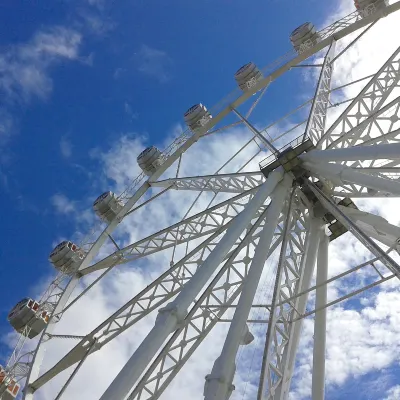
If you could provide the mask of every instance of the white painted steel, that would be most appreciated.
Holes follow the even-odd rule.
[[[324,134],[317,144],[317,147],[322,149],[329,148],[347,147],[367,141],[372,138],[368,131],[362,135],[363,131],[359,129],[360,122],[365,124],[365,120],[373,115],[378,110],[379,110],[398,83],[400,78],[400,46],[374,76],[340,116]],[[399,6],[400,2],[393,4]]]
[[[179,323],[185,318],[189,305],[198,294],[204,285],[217,267],[258,210],[260,206],[269,196],[283,176],[282,170],[277,170],[272,173],[268,179],[259,189],[257,193],[244,210],[237,216],[224,236],[192,278],[184,287],[174,301],[161,310],[160,310],[154,327],[134,353],[102,396],[100,400],[124,400],[129,393],[135,383],[157,351],[161,347],[165,340],[177,327]]]
[[[263,211],[256,221],[246,228],[247,233],[243,239],[238,238],[238,245],[229,255],[223,266],[192,308],[185,319],[185,323],[181,324],[164,347],[160,351],[158,356],[145,372],[142,378],[130,395],[128,400],[142,400],[150,398],[158,399],[190,357],[219,321],[241,292],[242,285],[246,278],[251,260],[247,255],[253,251],[256,245],[256,241],[260,234],[260,229],[264,226],[266,210],[263,206]],[[281,242],[281,233],[279,227],[275,233],[275,240],[269,252],[269,257]],[[170,361],[173,360],[172,367]]]
[[[328,280],[328,258],[329,238],[323,231],[321,237],[318,251],[316,284],[320,286],[316,290],[316,303],[315,308],[320,310],[315,313],[314,326],[313,368],[312,373],[312,400],[324,400],[325,396],[325,369],[326,347],[326,315],[327,309],[325,307],[327,303],[327,285],[322,284]]]
[[[209,191],[216,193],[242,193],[247,190],[253,189],[261,184],[265,181],[264,175],[260,172],[244,172],[246,173],[226,174],[222,174],[205,176],[173,178],[160,181],[150,182],[151,187],[160,187],[169,188],[177,190]]]
[[[286,345],[282,353],[281,379],[275,390],[275,399],[273,393],[269,392],[266,398],[273,400],[286,400],[289,394],[291,380],[293,375],[298,347],[299,345],[302,327],[302,319],[288,325],[288,337]],[[311,281],[315,266],[321,234],[321,229],[324,224],[322,220],[317,218],[311,218],[309,226],[309,235],[304,256],[301,262],[300,277],[297,292],[301,292],[307,290],[311,285]],[[296,310],[301,315],[305,311],[308,298],[308,293],[297,298],[292,308]]]
[[[315,164],[307,162],[304,162],[304,167],[318,176],[325,177],[337,184],[341,185],[345,182],[350,182],[365,187],[400,196],[400,183],[392,180],[386,179],[376,176],[364,174],[346,166],[342,165],[327,163],[321,163]]]
[[[219,123],[222,119],[260,90],[289,70],[321,49],[331,44],[333,38],[339,40],[349,34],[387,15],[400,9],[400,1],[385,8],[376,10],[369,14],[360,16],[356,11],[319,32],[320,42],[303,48],[299,56],[291,52],[263,71],[264,78],[256,81],[254,85],[241,95],[233,95],[219,105],[215,110],[213,119],[203,120],[194,132],[186,131],[171,144],[162,154],[162,165],[157,165],[152,171],[151,182],[156,181],[188,149],[212,127]],[[395,122],[388,129],[384,127],[384,120],[388,112],[394,121],[398,115],[397,104],[400,100],[393,101],[389,108],[382,105],[399,81],[399,57],[397,51],[378,73],[372,78],[367,90],[363,91],[352,104],[352,108],[366,101],[371,94],[378,100],[358,119],[356,123],[351,122],[351,112],[345,112],[338,123],[320,139],[319,144],[322,148],[340,148],[363,144],[393,143],[399,141],[399,128]],[[27,377],[28,385],[24,393],[24,399],[33,400],[34,386],[30,386],[39,375],[39,368],[45,349],[45,342],[52,334],[55,324],[62,316],[68,300],[84,271],[91,272],[91,263],[101,247],[132,207],[146,192],[150,186],[142,173],[118,199],[124,206],[97,239],[85,241],[85,251],[89,250],[76,275],[69,277],[62,273],[56,278],[43,296],[46,306],[53,311],[53,320],[43,333],[35,352],[29,351],[17,359],[14,355],[20,354],[24,344],[22,340],[11,359],[11,369],[20,372],[20,376]],[[368,194],[365,188],[369,187],[381,191],[374,194],[375,198],[381,195],[389,186],[387,180],[372,175],[368,177],[368,185],[357,187],[365,182],[365,176],[357,175],[357,184],[342,183],[341,187],[335,188],[333,193],[342,190],[355,196],[364,197]],[[250,182],[243,180],[238,182],[236,177],[220,185],[219,191],[240,192],[247,184],[249,188],[256,182],[251,177]],[[378,138],[370,136],[369,129],[374,123],[384,133]],[[397,182],[391,181],[389,193],[399,194]],[[399,163],[390,160],[381,169],[397,168]],[[182,183],[190,190],[194,189],[199,182],[191,181]],[[354,129],[339,129],[340,124],[357,127]],[[327,91],[326,86],[323,93],[321,105],[325,104]],[[347,176],[356,177],[347,171],[339,173],[340,177]],[[216,186],[209,185],[210,190],[217,187],[220,182],[215,181]],[[377,166],[377,163],[368,166],[372,168]],[[370,184],[373,179],[375,187]]]
[[[361,146],[328,150],[313,150],[300,156],[301,159],[307,162],[311,162],[315,163],[327,161],[347,161],[370,160],[381,160],[383,159],[396,160],[400,159],[400,143],[394,143],[392,144],[382,144],[371,146]]]
[[[223,400],[227,399],[232,391],[232,381],[236,368],[235,361],[238,349],[243,339],[244,332],[246,331],[246,322],[253,303],[254,296],[256,292],[268,253],[281,210],[282,210],[285,198],[292,183],[292,179],[287,175],[285,175],[283,182],[279,183],[271,195],[271,203],[266,214],[266,223],[260,236],[246,280],[243,285],[242,292],[231,323],[221,354],[217,359],[214,364],[211,374],[207,375],[204,393],[205,400]]]
[[[234,109],[232,109],[232,110],[243,122],[253,133],[272,153],[277,154],[278,152],[277,148],[259,131],[243,116],[241,114],[238,110]]]
[[[370,236],[384,244],[389,247],[392,247],[397,245],[400,238],[400,228],[397,226],[391,224],[385,219],[383,217],[359,210],[354,209],[341,206],[337,206],[341,211],[351,219],[364,231]]]
[[[304,139],[309,138],[316,144],[321,138],[325,130],[327,113],[330,103],[331,86],[333,70],[333,61],[336,51],[336,42],[334,39],[325,57],[324,61],[318,82],[309,117],[304,134]]]

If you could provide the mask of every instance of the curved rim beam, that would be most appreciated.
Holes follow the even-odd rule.
[[[163,166],[151,177],[152,179],[160,177],[162,173],[178,159],[182,153],[198,140],[198,138],[228,114],[233,106],[235,108],[247,100],[250,96],[266,86],[293,66],[304,60],[329,44],[333,33],[337,40],[380,18],[400,9],[400,1],[387,7],[385,10],[378,11],[368,17],[360,18],[354,12],[352,18],[347,17],[325,29],[322,41],[312,48],[305,51],[269,75],[262,81],[249,91],[244,94],[217,115],[212,121],[212,125],[208,124],[201,130],[190,138],[181,146],[182,138],[178,138],[169,148],[172,153],[167,159]],[[87,267],[98,252],[100,248],[136,202],[144,195],[149,187],[148,182],[145,182],[132,197],[130,197],[124,207],[117,216],[100,235],[90,249],[80,267],[81,270]],[[44,354],[44,345],[43,340],[46,334],[52,333],[55,324],[49,324],[44,332],[43,332],[36,350],[27,379],[28,384],[39,375],[39,367]],[[69,281],[65,288],[61,289],[58,302],[54,309],[53,315],[59,315],[64,307],[78,282],[78,274]],[[33,399],[33,393],[27,390],[24,392],[24,399],[29,400]],[[142,181],[143,177],[134,181],[138,183]],[[135,185],[129,189],[137,189]],[[177,146],[178,150],[174,151]]]
[[[160,181],[149,182],[152,187],[161,187],[179,190],[210,191],[216,193],[222,192],[227,193],[241,193],[244,191],[252,189],[260,185],[265,181],[265,176],[260,172],[256,171],[254,172],[248,172],[229,174],[224,174],[201,176],[189,177],[173,178]]]

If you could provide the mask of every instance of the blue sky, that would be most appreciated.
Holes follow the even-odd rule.
[[[321,21],[326,12],[319,1],[310,1],[305,9],[298,0],[278,1],[254,1],[251,6],[239,1],[166,2],[160,1],[122,1],[117,6],[112,2],[86,2],[82,0],[65,2],[44,1],[39,4],[16,2],[6,4],[0,18],[1,31],[0,42],[3,55],[11,52],[16,62],[26,62],[15,54],[21,46],[32,46],[36,36],[42,32],[53,33],[55,29],[69,29],[79,36],[75,59],[55,58],[44,67],[47,83],[33,91],[16,87],[11,95],[2,88],[1,109],[11,121],[2,133],[1,180],[4,240],[1,253],[3,274],[7,269],[19,277],[13,286],[2,280],[1,292],[4,300],[1,310],[4,322],[9,307],[30,290],[32,284],[48,273],[47,256],[56,238],[72,235],[75,227],[67,217],[56,215],[49,199],[57,193],[66,194],[70,199],[89,203],[94,199],[86,197],[98,183],[99,165],[90,153],[95,147],[106,151],[119,136],[126,133],[145,135],[149,144],[161,142],[175,124],[182,121],[182,114],[191,105],[200,101],[210,107],[234,88],[233,73],[249,59],[263,66],[290,49],[289,32],[306,19]],[[282,110],[275,103],[263,118],[270,120]],[[290,102],[295,97],[289,87],[290,81],[280,94]]]
[[[2,233],[0,290],[2,301],[0,309],[0,336],[11,331],[5,318],[9,310],[21,298],[36,292],[37,286],[53,272],[46,258],[59,239],[72,237],[77,228],[87,228],[87,213],[77,222],[76,210],[89,209],[95,197],[109,187],[101,157],[123,136],[150,144],[163,144],[182,121],[182,114],[190,105],[200,102],[210,107],[236,87],[232,74],[250,60],[263,67],[290,49],[289,34],[296,27],[309,19],[319,27],[336,8],[336,3],[313,0],[203,0],[198,2],[179,0],[139,0],[112,2],[108,0],[76,0],[64,1],[44,0],[40,2],[5,1],[0,16],[0,180]],[[264,126],[311,94],[300,71],[296,71],[270,87],[267,106],[257,110],[253,118]],[[1,357],[5,359],[9,351],[6,346],[1,346]],[[133,178],[136,172],[124,171]]]

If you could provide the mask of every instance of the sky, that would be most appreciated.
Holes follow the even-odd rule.
[[[20,1],[4,2],[0,16],[0,181],[2,217],[1,278],[0,357],[5,361],[15,338],[6,320],[9,311],[22,297],[31,296],[37,298],[55,273],[47,259],[53,247],[66,237],[77,240],[97,222],[90,205],[98,195],[110,188],[119,194],[139,172],[135,158],[146,146],[154,145],[164,149],[183,128],[183,112],[198,101],[210,107],[235,88],[233,73],[250,60],[263,67],[290,50],[289,33],[308,19],[321,27],[353,10],[351,0],[336,0],[328,3],[315,0],[253,0],[251,4],[236,0],[186,2],[181,0],[147,1],[72,0],[61,2],[44,0],[38,4]],[[328,313],[327,399],[400,399],[399,363],[400,310],[393,306],[400,298],[393,283],[335,308]],[[88,332],[155,278],[169,261],[169,254],[160,254],[120,269],[112,274],[64,317],[57,332],[81,334]],[[127,332],[88,360],[65,395],[65,399],[97,399],[153,324],[153,318],[138,323],[134,334]],[[335,83],[340,84],[374,72],[398,46],[393,38],[400,16],[390,16],[337,64]],[[257,126],[263,127],[312,96],[316,72],[297,69],[272,85],[251,118]],[[132,216],[118,231],[118,239],[125,245],[178,221],[193,199],[193,193],[169,193],[157,202]],[[239,126],[219,136],[214,135],[194,146],[182,163],[181,176],[213,174],[251,135],[246,128]],[[164,398],[201,398],[205,374],[209,372],[222,344],[226,326],[220,326],[202,349],[201,357],[187,365]],[[293,399],[308,399],[310,395],[310,374],[312,323],[310,318],[305,324],[292,393]],[[256,346],[241,355],[235,399],[251,399],[255,389],[253,377],[261,344],[256,340]],[[340,272],[369,255],[348,237],[334,246],[330,256],[331,274]],[[376,211],[398,225],[395,201],[383,200],[378,204],[364,200],[363,208]],[[222,172],[237,171],[257,149],[249,148]],[[37,395],[40,400],[53,400],[59,382],[55,379]],[[50,347],[49,366],[72,344],[64,343]],[[338,95],[350,97],[357,91],[351,87]],[[86,385],[89,375],[96,383],[95,388]],[[257,170],[257,158],[247,170]],[[340,110],[334,110],[329,118],[333,120]],[[104,367],[110,372],[105,380]],[[382,43],[382,34],[390,39]],[[207,205],[204,198],[198,207]],[[107,245],[102,254],[112,249]],[[341,286],[331,290],[341,292]]]

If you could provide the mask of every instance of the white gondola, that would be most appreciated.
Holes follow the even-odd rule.
[[[84,258],[86,253],[77,245],[70,241],[63,241],[54,248],[49,257],[50,261],[57,270],[63,273],[67,274],[71,274],[76,271],[80,264]]]
[[[146,175],[151,176],[163,162],[163,158],[162,154],[158,148],[153,146],[147,148],[142,152],[141,152],[137,158],[138,165]]]
[[[123,203],[119,200],[113,192],[109,191],[104,193],[97,198],[93,204],[94,212],[104,221],[110,223],[116,216],[120,212],[123,207]]]
[[[14,379],[7,377],[9,376],[1,364],[0,367],[0,392],[2,395],[1,399],[4,400],[14,400],[17,396],[19,392],[20,386]]]
[[[212,119],[212,115],[210,113],[204,105],[200,103],[195,105],[191,107],[185,112],[184,116],[184,120],[186,124],[193,132],[206,125],[209,120]]]
[[[291,35],[290,39],[295,50],[300,53],[306,49],[310,48],[316,44],[320,41],[320,37],[314,25],[310,22],[306,22],[294,30]]]
[[[365,17],[374,13],[375,11],[380,10],[388,6],[388,0],[354,0],[354,4],[356,8],[359,12],[361,16]]]
[[[34,337],[44,330],[49,320],[49,314],[45,311],[40,309],[40,304],[32,299],[28,298],[25,298],[15,305],[8,315],[8,320],[16,331],[30,338]]]
[[[262,80],[263,76],[261,72],[253,62],[249,62],[240,68],[235,74],[235,79],[240,89],[245,92],[255,86],[258,81]]]

